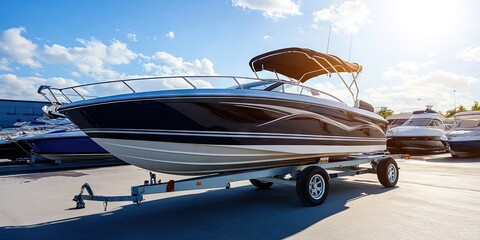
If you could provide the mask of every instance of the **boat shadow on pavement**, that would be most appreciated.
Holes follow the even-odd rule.
[[[264,190],[256,189],[251,186],[236,187],[229,190],[215,190],[194,194],[189,194],[142,202],[139,206],[132,204],[112,209],[106,212],[97,204],[87,201],[87,206],[98,208],[99,212],[95,214],[69,218],[32,225],[16,226],[5,226],[0,228],[0,235],[2,239],[282,239],[294,235],[327,218],[348,209],[347,203],[366,196],[384,193],[396,188],[383,188],[378,182],[362,181],[345,181],[341,179],[337,179],[330,182],[330,189],[328,198],[321,206],[313,207],[306,207],[298,200],[294,186],[275,185],[270,189]],[[81,211],[82,210],[65,210],[67,211]],[[323,229],[328,232],[333,229]]]

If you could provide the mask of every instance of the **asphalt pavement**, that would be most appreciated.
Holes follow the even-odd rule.
[[[250,185],[248,181],[233,183],[231,189],[217,189],[177,192],[145,196],[145,201],[138,205],[129,202],[109,203],[106,212],[101,202],[86,202],[86,209],[75,209],[75,203],[71,199],[86,181],[92,186],[95,194],[106,195],[130,195],[130,186],[142,184],[148,177],[148,171],[130,165],[84,169],[9,175],[0,176],[0,239],[203,239],[409,239],[480,239],[480,158],[454,159],[447,154],[421,156],[414,160],[397,159],[400,170],[400,180],[395,188],[383,188],[378,182],[375,174],[368,174],[331,180],[328,199],[319,207],[306,207],[297,198],[295,187],[275,184],[271,189],[261,190]],[[163,180],[180,179],[185,177],[162,174],[156,175]]]

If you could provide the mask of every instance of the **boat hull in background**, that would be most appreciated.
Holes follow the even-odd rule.
[[[20,142],[24,142],[30,146],[33,152],[47,159],[54,160],[83,160],[106,159],[114,158],[113,155],[108,152],[96,143],[85,134],[79,130],[75,131],[55,132],[41,134],[20,138],[17,140]]]
[[[445,147],[438,136],[426,137],[428,136],[411,136],[413,137],[405,136],[400,137],[394,137],[388,138],[387,143],[388,150],[392,153],[411,152],[428,152],[441,151],[445,151]]]
[[[5,159],[16,160],[16,159],[29,157],[29,154],[30,148],[27,146],[20,145],[12,141],[8,141],[3,139],[0,139],[0,159]]]
[[[451,137],[450,136],[448,140],[443,140],[442,142],[453,157],[468,157],[479,156],[480,154],[480,140],[478,136],[476,137],[467,137],[457,136],[455,137]]]

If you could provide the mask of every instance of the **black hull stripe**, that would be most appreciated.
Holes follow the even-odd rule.
[[[324,139],[320,138],[316,139],[294,138],[284,138],[269,136],[241,136],[235,135],[231,136],[225,135],[189,135],[167,134],[145,134],[137,132],[101,132],[98,131],[94,132],[86,132],[90,137],[95,138],[120,139],[131,140],[157,141],[162,142],[190,143],[199,144],[239,145],[337,145],[352,146],[375,145],[386,145],[386,139],[382,140],[354,140],[356,141],[341,139]]]
[[[339,136],[316,135],[294,134],[263,133],[249,132],[238,132],[198,131],[182,131],[154,130],[150,130],[118,129],[86,129],[83,131],[87,134],[106,133],[136,134],[153,135],[185,136],[208,137],[223,137],[246,138],[265,138],[290,139],[313,140],[355,141],[372,141],[385,142],[387,138],[375,138],[361,137]]]

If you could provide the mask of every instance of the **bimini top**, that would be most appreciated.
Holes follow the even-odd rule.
[[[339,73],[343,72],[350,73],[357,75],[362,71],[362,66],[356,63],[352,63],[344,61],[338,57],[333,55],[317,52],[310,49],[292,47],[294,48],[285,48],[265,53],[255,57],[250,60],[249,64],[253,72],[265,70],[278,73],[303,83],[312,78],[324,74]]]

